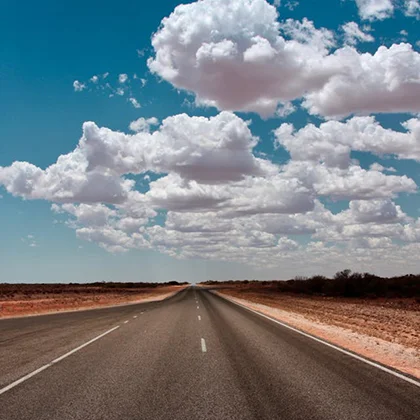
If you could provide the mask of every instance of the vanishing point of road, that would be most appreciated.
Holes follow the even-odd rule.
[[[0,420],[35,420],[100,419],[131,420],[148,419],[193,420],[197,419],[378,420],[420,419],[420,388],[415,381],[410,382],[276,323],[198,287],[190,287],[163,301],[76,312],[0,320]]]

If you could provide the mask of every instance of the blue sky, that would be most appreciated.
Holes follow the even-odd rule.
[[[317,1],[281,2],[276,9],[263,0],[234,0],[224,2],[225,14],[217,0],[204,0],[200,11],[196,3],[167,19],[179,3],[161,0],[150,6],[138,1],[115,3],[86,1],[67,4],[48,1],[19,3],[2,0],[0,19],[0,219],[1,226],[0,245],[1,282],[135,281],[202,280],[210,278],[287,278],[299,274],[332,273],[341,268],[392,274],[420,269],[417,259],[420,244],[419,199],[420,100],[408,100],[408,92],[420,92],[419,25],[420,9],[415,1],[393,3],[383,0],[383,13],[364,8],[368,1],[325,1],[321,9]],[[15,162],[27,162],[43,170],[56,163],[58,156],[74,151],[83,134],[81,125],[88,120],[111,130],[108,139],[117,145],[117,133],[125,133],[128,150],[113,147],[113,167],[102,163],[103,142],[86,159],[101,163],[93,169],[119,182],[131,178],[137,185],[123,188],[124,200],[80,198],[75,191],[67,192],[65,201],[53,191],[54,185],[28,174],[26,166],[7,170]],[[237,50],[223,50],[229,66],[214,51],[210,53],[204,48],[226,48],[226,40],[237,44],[235,48],[253,44],[254,61],[240,64]],[[375,139],[360,138],[350,119],[375,117],[365,125],[383,129]],[[118,151],[132,160],[142,160],[135,153],[149,141],[143,161],[121,173]],[[220,129],[235,126],[226,136],[242,133],[233,150],[220,144]],[[325,165],[326,159],[335,159],[345,143],[353,160],[344,166]],[[159,122],[136,134],[128,129],[131,121],[154,118]],[[346,36],[342,26],[351,22],[370,40]],[[212,57],[212,65],[193,64],[199,47]],[[352,101],[337,100],[330,92],[339,92],[342,99],[362,86],[366,89]],[[306,134],[302,131],[311,123],[315,129],[334,122],[343,126]],[[370,70],[363,53],[373,57],[380,47],[387,49]],[[255,36],[268,41],[276,57],[261,56],[265,44],[257,43]],[[283,124],[293,124],[294,133],[287,144],[286,133],[274,132]],[[59,166],[58,179],[77,179],[78,174]],[[354,60],[348,63],[336,53],[347,48],[354,50]],[[184,113],[190,118],[171,120],[166,131],[160,125],[164,119]],[[391,75],[391,80],[374,79],[378,67]],[[121,227],[128,218],[138,220],[136,230]],[[286,69],[299,59],[304,63],[290,76]],[[265,82],[254,74],[266,74],[273,87],[265,91]],[[101,222],[88,214],[111,211]],[[182,132],[172,145],[171,134],[175,126]],[[205,165],[211,170],[211,180],[202,178]],[[141,207],[142,216],[131,217],[135,206]],[[291,114],[280,112],[285,104],[295,109]],[[280,48],[279,39],[287,43],[288,55]],[[172,157],[185,147],[181,162]],[[358,59],[365,67],[354,79],[358,65]],[[109,189],[94,182],[88,189]],[[324,146],[316,147],[316,140],[323,136]],[[410,119],[412,130],[400,125]],[[257,12],[247,16],[246,11],[254,6]],[[251,135],[259,139],[253,150]],[[306,153],[312,146],[315,150],[309,159]],[[120,83],[119,75],[127,75],[127,81]],[[400,57],[413,62],[405,67]],[[346,86],[339,75],[346,71]],[[203,204],[218,199],[218,206]],[[170,52],[171,66],[163,57]],[[231,13],[237,26],[226,18]],[[216,142],[209,149],[203,146],[208,142]],[[287,86],[298,86],[291,94]],[[335,108],[340,115],[328,115]],[[209,118],[206,123],[193,117]],[[310,167],[311,175],[301,176]]]

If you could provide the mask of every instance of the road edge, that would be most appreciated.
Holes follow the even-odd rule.
[[[333,349],[356,359],[405,381],[420,388],[420,381],[416,378],[408,375],[393,368],[389,367],[344,348],[311,334],[290,325],[284,322],[242,304],[216,291],[207,289],[213,294],[242,308],[269,320],[288,329],[293,331],[327,346]]]

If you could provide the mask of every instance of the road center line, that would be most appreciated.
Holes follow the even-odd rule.
[[[198,315],[198,320],[201,321],[201,317],[202,316]]]
[[[29,379],[34,376],[73,354],[103,337],[110,333],[119,328],[119,326],[117,326],[105,332],[94,338],[74,349],[55,359],[49,363],[24,376],[12,383],[1,389],[0,390],[0,395],[6,392]]]
[[[138,318],[137,317],[137,315],[133,316],[134,319]]]
[[[207,352],[207,350],[206,343],[204,338],[201,338],[201,348],[203,353]]]

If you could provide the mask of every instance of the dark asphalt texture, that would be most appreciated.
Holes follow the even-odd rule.
[[[150,419],[191,420],[195,419],[380,420],[420,420],[420,388],[255,314],[203,289],[191,287],[164,301],[79,312],[0,320],[0,389],[115,326],[119,328],[6,392],[0,395],[0,420],[135,419]],[[206,342],[207,352],[202,351],[201,338]]]

